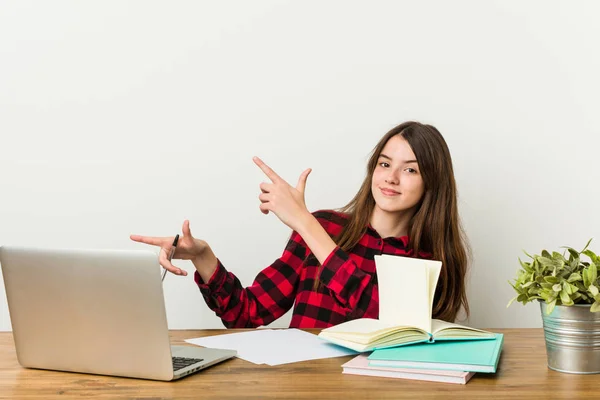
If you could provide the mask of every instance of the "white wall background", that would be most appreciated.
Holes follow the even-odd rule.
[[[599,131],[600,55],[598,49],[600,4],[593,1],[302,1],[113,1],[0,1],[0,244],[136,249],[144,246],[129,241],[129,234],[175,235],[187,217],[196,236],[207,240],[227,267],[248,285],[259,271],[280,256],[290,231],[272,215],[264,216],[258,211],[258,184],[265,179],[250,159],[257,154],[292,183],[304,168],[313,167],[306,192],[309,210],[340,207],[352,197],[362,180],[367,155],[382,134],[401,121],[415,119],[435,125],[445,136],[452,152],[460,194],[460,208],[474,254],[469,290],[472,325],[480,327],[539,327],[542,323],[536,305],[505,307],[513,293],[507,281],[515,275],[522,248],[532,252],[564,245],[582,247],[589,237],[597,237],[591,249],[600,249],[598,138]],[[221,323],[206,306],[192,279],[193,265],[180,263],[191,274],[186,278],[169,275],[164,284],[170,328],[222,327]],[[0,290],[0,330],[11,330],[5,294]],[[288,326],[289,313],[274,325]]]

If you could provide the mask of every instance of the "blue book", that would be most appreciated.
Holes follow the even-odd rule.
[[[503,344],[503,334],[496,333],[494,340],[441,341],[433,343],[416,344],[408,346],[376,350],[368,357],[370,366],[425,369],[452,370],[474,372],[495,373],[499,360]]]

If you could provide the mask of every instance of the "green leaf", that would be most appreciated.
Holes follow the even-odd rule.
[[[547,315],[551,314],[555,307],[556,303],[556,299],[547,304],[546,313]]]
[[[515,298],[512,298],[509,302],[506,307],[507,309],[517,298],[518,297],[513,297]]]
[[[542,257],[547,258],[552,258],[552,257],[548,251],[546,250],[542,250],[541,255]]]
[[[538,295],[540,292],[540,288],[533,286],[535,287],[531,287],[527,290],[527,294],[530,295]],[[530,298],[531,300],[531,297]]]
[[[525,271],[529,272],[533,272],[533,268],[531,267],[531,263],[523,262],[519,257],[519,260],[520,264]]]
[[[589,270],[589,276],[590,284],[594,284],[596,282],[597,278],[597,268],[595,264],[594,263],[590,263]]]
[[[595,253],[588,249],[581,253],[587,256],[595,263],[597,262],[598,258],[598,257]]]
[[[550,258],[545,257],[541,256],[536,257],[536,259],[542,266],[550,268],[554,267],[554,261]]]
[[[597,301],[593,303],[590,309],[591,312],[596,312],[600,311],[600,301]]]
[[[552,290],[556,292],[560,292],[562,289],[562,285],[559,283],[553,285]]]
[[[566,306],[572,305],[574,304],[566,290],[563,287],[563,290],[561,290],[560,295],[561,303]]]
[[[585,287],[589,287],[589,286],[591,283],[589,276],[589,269],[585,268],[582,272],[583,283]]]
[[[541,271],[541,267],[538,261],[534,259],[531,264],[531,266],[536,273],[540,274],[542,270]]]
[[[582,279],[581,275],[579,273],[573,272],[575,273],[570,273],[572,274],[568,277],[567,281],[570,283],[578,281],[581,281]]]
[[[574,258],[579,258],[579,251],[578,253],[575,249],[568,247],[562,247],[565,248],[569,251],[571,257]]]
[[[573,294],[573,292],[571,286],[568,282],[563,282],[562,288],[563,286],[563,288],[569,296]]]
[[[571,270],[577,270],[580,264],[580,258],[573,258],[569,263],[569,267],[570,265]]]
[[[588,287],[588,291],[592,294],[593,297],[597,296],[599,293],[599,292],[598,288],[594,285],[593,284]]]
[[[528,256],[529,258],[534,259],[536,259],[524,250],[522,250],[524,254]]]
[[[579,292],[581,295],[581,300],[582,298],[583,302],[588,302],[589,304],[590,300],[589,296],[588,296],[583,292]]]
[[[589,240],[582,251],[580,252],[582,253],[586,250],[593,239],[594,238],[590,238]]]
[[[575,294],[575,293],[579,292],[579,288],[575,285],[568,283],[566,284],[569,285],[571,289],[571,293]]]
[[[554,276],[545,276],[544,279],[547,283],[555,284],[558,283],[558,278],[557,278]]]

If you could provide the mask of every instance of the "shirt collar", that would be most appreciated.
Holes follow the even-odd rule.
[[[404,235],[404,236],[395,237],[391,237],[381,238],[386,242],[388,242],[393,245],[402,245],[405,249],[408,245],[408,235]],[[373,236],[376,238],[380,239],[381,237],[379,233],[374,229],[370,223],[369,223],[367,227],[367,231]]]

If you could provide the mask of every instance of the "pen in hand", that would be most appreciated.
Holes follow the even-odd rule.
[[[170,262],[172,259],[176,250],[177,245],[179,237],[179,234],[177,234],[174,239],[172,246],[167,257],[168,261]],[[161,281],[164,281],[167,271],[166,268],[163,272]]]

